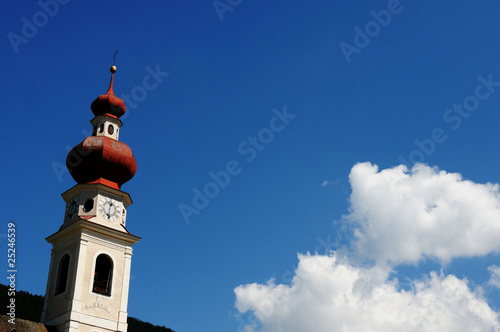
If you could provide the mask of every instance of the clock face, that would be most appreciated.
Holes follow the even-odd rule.
[[[73,197],[69,203],[68,204],[66,210],[66,220],[68,221],[72,219],[76,214],[78,210],[79,197]]]
[[[99,201],[99,211],[100,213],[106,220],[113,221],[117,219],[119,215],[119,206],[117,201],[113,199],[104,197],[106,198],[101,198]]]

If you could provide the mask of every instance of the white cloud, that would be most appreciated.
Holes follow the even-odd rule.
[[[496,266],[497,265],[493,265],[488,267],[488,271],[489,271],[491,275],[489,280],[488,284],[495,287],[500,288],[500,267]]]
[[[376,259],[379,263],[390,259],[393,263],[410,262],[417,262],[424,257],[435,257],[443,262],[447,262],[456,257],[465,257],[478,256],[500,251],[500,197],[498,184],[478,184],[471,181],[462,179],[461,174],[449,173],[418,163],[409,172],[404,165],[379,171],[377,166],[370,163],[359,163],[353,167],[349,176],[352,189],[350,212],[343,220],[356,225],[352,248],[363,259]]]
[[[330,332],[343,331],[356,332],[379,331],[390,332],[437,331],[441,332],[500,331],[499,317],[478,294],[468,288],[467,280],[460,280],[451,275],[445,276],[434,272],[422,279],[413,282],[411,291],[400,290],[396,280],[388,280],[388,270],[377,266],[366,268],[356,267],[345,261],[339,261],[335,256],[309,255],[299,255],[299,264],[291,285],[275,284],[272,280],[266,284],[251,284],[240,286],[235,289],[236,299],[236,307],[241,313],[252,311],[261,323],[260,331],[265,332]]]
[[[479,256],[500,251],[500,196],[498,184],[479,184],[463,179],[460,174],[445,172],[419,163],[409,171],[404,165],[379,171],[377,166],[370,163],[360,163],[353,167],[349,177],[352,189],[348,215],[343,216],[343,228],[355,230],[349,247],[342,249],[351,260],[322,255],[299,255],[299,264],[290,285],[276,284],[272,279],[266,284],[247,284],[235,288],[236,307],[240,313],[250,312],[254,321],[245,325],[249,331],[275,332],[352,332],[365,331],[443,332],[476,331],[500,332],[500,313],[492,310],[481,295],[481,290],[470,290],[466,279],[434,272],[410,282],[410,290],[405,290],[399,285],[398,280],[390,278],[391,267],[404,263],[417,263],[428,256],[447,263],[454,258]],[[489,285],[500,287],[500,268],[492,264],[488,269],[491,274]],[[374,266],[365,266],[371,260],[375,261]],[[359,265],[351,264],[355,260]]]
[[[325,180],[324,180],[321,185],[322,187],[332,184],[333,182]]]
[[[323,187],[331,185],[335,185],[338,184],[339,180],[339,179],[334,180],[336,181],[332,181],[324,180],[321,185]]]

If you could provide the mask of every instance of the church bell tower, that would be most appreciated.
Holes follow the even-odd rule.
[[[113,81],[116,67],[112,65],[110,86],[106,94],[99,96],[90,106],[95,117],[90,121],[93,127],[92,136],[87,137],[70,151],[66,160],[67,167],[77,184],[62,194],[66,206],[63,223],[58,231],[45,240],[52,244],[51,259],[44,306],[41,320],[45,325],[55,326],[58,332],[69,331],[92,332],[127,331],[127,310],[131,263],[132,245],[141,239],[128,232],[126,226],[127,209],[132,203],[130,195],[119,188],[136,174],[137,164],[130,148],[124,143],[118,140],[122,124],[120,117],[127,111],[124,102],[113,93]]]

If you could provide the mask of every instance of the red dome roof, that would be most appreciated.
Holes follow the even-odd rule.
[[[102,183],[116,189],[120,189],[121,185],[129,180],[135,175],[137,168],[137,163],[129,146],[122,142],[103,136],[89,136],[71,150],[68,155],[66,161],[66,165],[75,181],[80,184],[91,183]]]
[[[126,107],[123,100],[115,96],[113,89],[113,84],[114,72],[111,77],[111,80],[109,88],[106,94],[100,96],[91,103],[91,109],[95,116],[107,114],[110,114],[118,118],[122,116],[126,111]]]

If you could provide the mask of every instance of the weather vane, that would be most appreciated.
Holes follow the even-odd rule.
[[[115,66],[116,57],[118,53],[118,51],[116,48],[115,51],[113,55],[114,60],[113,61],[113,66]]]

